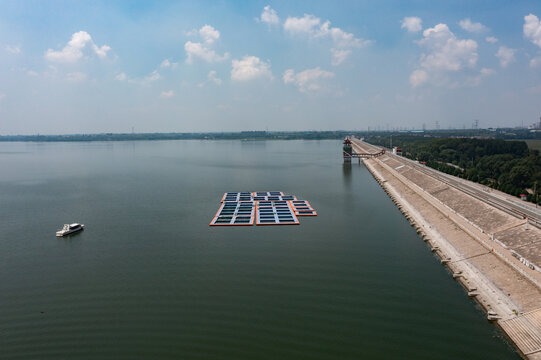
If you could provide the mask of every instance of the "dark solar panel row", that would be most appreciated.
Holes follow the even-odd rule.
[[[222,203],[218,211],[213,219],[210,224],[211,226],[224,225],[253,225],[255,217],[255,211],[256,203],[252,201],[248,201],[246,202],[226,202]]]
[[[317,212],[311,206],[308,201],[304,200],[295,200],[290,202],[297,216],[317,216]]]
[[[280,201],[272,202],[266,201],[268,202],[258,202],[257,206],[256,225],[288,225],[299,224],[298,220],[291,205],[286,201]]]

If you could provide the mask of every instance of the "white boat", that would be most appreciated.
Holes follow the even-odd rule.
[[[74,223],[72,224],[64,224],[63,228],[60,230],[56,232],[56,237],[60,237],[74,233],[80,231],[84,229],[84,224]]]

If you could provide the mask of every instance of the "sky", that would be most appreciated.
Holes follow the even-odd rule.
[[[186,132],[332,130],[471,128],[475,120],[482,128],[526,126],[538,121],[541,113],[541,1],[470,0],[466,1],[181,1],[26,1],[0,0],[0,135],[156,132]]]

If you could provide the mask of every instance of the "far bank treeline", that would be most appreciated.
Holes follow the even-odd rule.
[[[536,202],[536,197],[533,191],[537,181],[537,193],[541,184],[541,157],[539,150],[529,149],[527,143],[523,141],[510,141],[491,139],[459,138],[434,138],[407,135],[405,136],[392,136],[392,145],[401,147],[405,157],[424,162],[429,166],[443,172],[483,184],[512,195],[528,194],[528,201]],[[390,147],[391,136],[382,136],[366,137],[366,141],[373,144]]]

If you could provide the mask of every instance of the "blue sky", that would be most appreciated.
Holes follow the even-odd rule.
[[[0,134],[44,134],[122,132],[164,132],[264,130],[394,129],[468,127],[477,119],[481,127],[529,125],[541,115],[541,1],[479,1],[161,1],[156,3],[148,1],[0,1]]]

